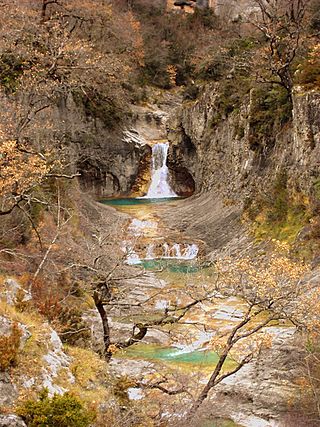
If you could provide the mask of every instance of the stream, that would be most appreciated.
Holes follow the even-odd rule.
[[[147,195],[139,198],[129,198],[105,200],[103,202],[129,215],[131,219],[127,229],[126,237],[122,244],[122,249],[125,254],[127,264],[143,268],[151,274],[152,287],[141,288],[141,293],[150,300],[147,305],[149,317],[161,315],[167,307],[180,306],[190,302],[188,295],[192,294],[197,287],[210,286],[214,281],[214,266],[203,263],[205,252],[203,242],[195,241],[188,236],[165,229],[157,213],[159,209],[168,206],[179,209],[179,198],[170,187],[168,169],[166,165],[168,144],[162,142],[152,147],[151,182]],[[241,299],[235,296],[225,299],[219,298],[201,303],[188,312],[181,324],[167,325],[160,330],[152,329],[143,341],[117,353],[115,357],[115,363],[119,363],[126,375],[130,375],[134,366],[141,364],[141,371],[149,372],[150,363],[159,371],[192,375],[197,375],[199,384],[205,383],[218,361],[218,355],[213,349],[212,340],[216,334],[228,333],[242,317],[246,306]],[[288,333],[288,327],[276,324],[269,327],[269,333],[274,336]],[[139,314],[112,319],[116,322],[126,324],[139,320]],[[133,400],[144,399],[144,393],[137,389],[131,389],[128,397]],[[224,369],[229,369],[237,366],[235,359],[227,359]]]

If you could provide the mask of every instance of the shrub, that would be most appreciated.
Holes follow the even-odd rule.
[[[302,85],[307,89],[320,89],[320,61],[319,57],[320,53],[320,43],[311,50],[309,57],[305,61],[301,63],[296,74],[296,80],[295,78],[296,83]]]
[[[252,149],[255,149],[263,147],[271,147],[274,143],[274,139],[271,135],[275,135],[277,130],[281,129],[291,118],[292,112],[292,105],[290,97],[287,91],[280,86],[268,86],[266,87],[260,87],[254,90],[252,97],[250,120],[250,132],[249,141]]]
[[[209,80],[218,81],[223,79],[229,75],[246,77],[250,72],[250,65],[252,54],[252,50],[255,48],[256,44],[252,38],[241,38],[232,41],[226,46],[219,49],[211,55],[210,55],[199,65],[198,72],[198,78]]]
[[[188,23],[192,29],[196,29],[200,27],[209,29],[211,30],[216,29],[220,26],[219,20],[217,16],[212,8],[203,8],[205,9],[196,8],[193,14],[188,15],[187,17]]]
[[[7,92],[15,92],[18,86],[18,80],[23,72],[25,64],[21,58],[17,57],[14,53],[8,52],[1,54],[0,59],[0,81],[1,85],[5,88]]]
[[[20,339],[22,334],[19,328],[17,323],[12,323],[12,330],[10,336],[0,336],[0,372],[5,370],[16,363],[19,350],[20,343]]]
[[[85,93],[79,90],[75,90],[73,93],[73,97],[76,103],[84,108],[86,115],[91,117],[100,119],[104,124],[107,128],[111,129],[123,119],[123,112],[122,107],[118,101],[113,95],[107,96],[98,92],[95,90],[88,88]]]
[[[220,121],[225,119],[233,112],[239,109],[243,101],[244,97],[250,89],[250,80],[246,78],[239,76],[234,76],[234,79],[226,79],[221,81],[219,85],[217,99],[215,105],[215,111],[212,118],[211,125],[214,128]]]
[[[18,408],[17,412],[25,421],[28,427],[85,427],[89,426],[95,418],[95,414],[84,407],[82,403],[77,397],[70,393],[66,393],[62,395],[55,394],[52,398],[48,398],[48,390],[46,389],[40,393],[39,400],[28,400]]]
[[[183,99],[186,100],[196,100],[199,94],[199,87],[193,84],[189,84],[191,85],[188,85],[183,93]]]

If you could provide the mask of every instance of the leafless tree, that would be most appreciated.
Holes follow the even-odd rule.
[[[253,21],[254,26],[262,33],[266,41],[266,47],[262,49],[262,55],[268,70],[272,77],[268,81],[274,84],[279,84],[287,90],[290,96],[292,91],[293,83],[293,73],[292,66],[298,52],[300,46],[304,28],[305,17],[310,0],[253,0],[257,6],[259,11]]]

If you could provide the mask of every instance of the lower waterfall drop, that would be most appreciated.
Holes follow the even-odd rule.
[[[151,183],[146,196],[143,197],[148,198],[164,198],[177,197],[177,195],[171,188],[168,181],[169,171],[166,163],[169,146],[169,143],[156,143],[152,148],[152,160],[151,179]]]

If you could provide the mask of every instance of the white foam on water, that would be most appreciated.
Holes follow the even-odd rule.
[[[156,246],[152,243],[148,245],[146,249],[146,256],[145,258],[146,260],[150,260],[154,259],[154,246]]]
[[[208,349],[204,348],[203,349],[203,345],[207,343],[212,338],[214,334],[213,333],[205,332],[200,332],[198,339],[192,343],[188,345],[181,344],[181,345],[177,344],[176,346],[179,350],[172,355],[172,357],[190,353],[197,350],[198,351],[204,351]]]
[[[169,143],[156,143],[152,148],[152,157],[151,178],[151,182],[146,196],[143,197],[148,198],[164,198],[177,197],[176,193],[172,190],[170,186],[168,181],[169,175],[169,171],[166,163],[169,146]]]

